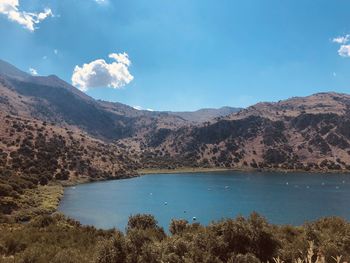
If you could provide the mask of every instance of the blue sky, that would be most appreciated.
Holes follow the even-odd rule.
[[[350,53],[337,54],[341,45],[347,47],[347,43],[333,43],[333,38],[350,34],[350,1],[338,0],[206,0],[106,0],[102,3],[95,0],[21,0],[16,7],[18,12],[44,13],[48,8],[52,11],[44,19],[34,22],[34,31],[16,21],[11,21],[4,10],[0,16],[0,57],[26,71],[33,68],[41,75],[55,74],[71,84],[74,67],[79,66],[80,80],[84,81],[83,76],[89,68],[82,65],[97,61],[105,65],[115,63],[112,70],[126,70],[130,75],[124,74],[122,79],[112,87],[89,87],[101,79],[89,82],[84,91],[94,98],[125,103],[129,105],[158,110],[193,110],[205,107],[235,106],[245,107],[260,101],[275,101],[294,96],[302,96],[324,91],[350,92]],[[124,51],[131,65],[109,58],[110,54],[123,55]],[[13,2],[17,0],[0,0]]]

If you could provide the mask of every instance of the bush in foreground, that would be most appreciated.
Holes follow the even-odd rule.
[[[247,218],[241,217],[214,222],[208,226],[203,226],[197,223],[191,224],[184,220],[173,220],[170,225],[168,236],[157,223],[152,215],[135,215],[130,217],[125,233],[115,230],[98,230],[93,227],[82,226],[77,222],[58,215],[39,217],[25,225],[0,225],[0,262],[58,262],[125,263],[159,263],[163,262],[176,263],[221,263],[225,262],[234,263],[264,263],[268,262],[279,263],[300,263],[349,262],[350,256],[350,224],[341,218],[325,218],[299,227],[271,225],[262,217],[255,213]],[[343,258],[336,258],[341,254]]]

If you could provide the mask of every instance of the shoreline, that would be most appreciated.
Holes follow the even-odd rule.
[[[305,173],[311,176],[314,174],[349,174],[350,176],[350,171],[343,171],[315,170],[309,171],[301,170],[297,170],[275,169],[277,168],[269,169],[240,168],[231,168],[213,167],[209,168],[197,167],[183,167],[179,168],[172,169],[162,168],[148,168],[135,170],[135,172],[124,177],[116,177],[99,179],[95,180],[91,180],[86,177],[73,180],[63,181],[58,182],[62,187],[62,192],[60,196],[59,200],[56,204],[56,208],[51,214],[58,212],[59,203],[60,203],[64,195],[64,189],[67,187],[71,187],[79,185],[86,184],[117,180],[130,179],[153,174],[157,175],[164,174],[175,174],[198,173],[223,172],[247,172],[259,174],[260,173],[284,173],[279,175],[283,177],[283,174],[300,173]]]
[[[350,170],[312,170],[308,171],[301,169],[296,169],[292,170],[288,169],[268,168],[261,169],[249,168],[223,168],[219,167],[205,168],[197,167],[199,168],[187,167],[182,167],[180,168],[171,169],[163,168],[148,168],[136,170],[139,176],[147,175],[152,174],[174,174],[189,173],[221,172],[229,171],[236,172],[243,172],[266,173],[304,173],[312,175],[313,174],[350,174]]]
[[[101,182],[119,180],[130,179],[153,174],[174,174],[197,173],[222,172],[238,172],[263,173],[281,173],[285,174],[298,173],[304,173],[309,175],[318,174],[349,174],[350,176],[350,171],[346,170],[314,170],[308,171],[300,169],[299,170],[295,169],[294,170],[286,169],[279,169],[273,168],[269,169],[241,168],[231,168],[213,167],[209,168],[197,167],[181,167],[179,168],[170,169],[164,168],[147,168],[135,170],[134,173],[128,175],[124,177],[115,177],[96,179],[92,180],[87,177],[64,181],[60,181],[58,182],[63,188],[86,184]]]

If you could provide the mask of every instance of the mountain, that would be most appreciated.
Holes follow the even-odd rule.
[[[167,113],[171,114],[172,115],[178,116],[188,121],[196,123],[201,123],[211,121],[215,119],[216,118],[226,116],[235,113],[239,112],[243,108],[236,108],[225,106],[227,107],[222,107],[218,109],[209,108],[205,109],[201,109],[196,111],[190,112],[174,112],[168,111]]]
[[[15,71],[12,67],[8,68],[3,62],[0,67],[3,71],[0,72],[0,85],[1,109],[15,115],[38,119],[44,121],[51,122],[61,126],[76,126],[98,137],[110,139],[115,137],[129,135],[124,127],[128,125],[128,121],[121,116],[113,115],[102,110],[98,103],[67,83],[59,79],[55,76],[41,77],[36,77]]]
[[[33,122],[38,121],[47,123],[57,130],[62,129],[85,135],[92,140],[100,140],[107,149],[110,145],[120,150],[132,160],[137,160],[135,167],[172,168],[187,166],[194,167],[219,167],[248,169],[327,170],[350,170],[350,95],[331,92],[327,93],[320,93],[305,97],[297,97],[273,103],[263,102],[244,109],[225,107],[218,109],[204,109],[193,112],[159,112],[141,111],[120,103],[95,100],[64,81],[55,76],[35,77],[19,70],[5,62],[0,61],[0,108],[3,114]],[[3,125],[9,129],[8,125]]]
[[[0,59],[0,75],[5,76],[12,78],[19,79],[23,80],[28,79],[32,76],[18,69],[14,66],[5,61],[4,61]]]
[[[162,166],[173,168],[183,165],[198,167],[218,167],[252,169],[316,170],[350,170],[350,96],[346,94],[331,93],[321,93],[306,97],[289,99],[275,103],[260,103],[212,122],[171,131],[159,130],[157,136],[152,136],[153,140],[145,139],[142,143],[146,149],[143,153],[143,162],[147,167]]]
[[[31,212],[18,214],[24,206],[28,207],[28,202],[22,200],[29,191],[33,191],[39,187],[59,181],[66,182],[77,182],[129,177],[136,175],[136,170],[140,167],[138,161],[125,150],[107,139],[129,134],[126,125],[132,123],[132,119],[105,111],[97,102],[55,76],[41,77],[33,77],[4,62],[0,62],[0,184],[0,221],[9,216],[21,221],[28,219],[29,214],[42,213],[40,209],[30,208]]]
[[[177,113],[141,111],[124,104],[95,100],[79,90],[54,75],[46,76],[32,76],[18,69],[6,62],[0,60],[0,109],[13,115],[22,116],[29,118],[33,118],[52,123],[59,126],[80,129],[93,136],[108,141],[140,135],[151,132],[155,129],[161,128],[174,129],[192,124],[192,122],[196,122],[208,121],[215,117],[233,112],[235,109],[229,108],[200,110],[196,112]]]
[[[310,96],[304,97],[295,97],[285,100],[273,103],[274,102],[265,102],[257,104],[242,110],[237,114],[231,114],[227,119],[240,119],[245,118],[249,116],[255,115],[274,120],[280,120],[286,117],[295,117],[303,113],[315,114],[324,113],[331,113],[343,115],[347,113],[348,107],[348,102],[350,99],[350,95],[346,94],[341,94],[333,92],[329,92],[327,93],[318,93]]]
[[[0,109],[14,115],[37,119],[55,124],[64,127],[80,129],[95,137],[109,141],[116,139],[133,136],[138,132],[158,125],[170,128],[187,123],[183,119],[166,114],[145,114],[148,112],[140,112],[128,106],[118,103],[111,103],[95,100],[64,81],[53,75],[48,77],[32,76],[15,68],[6,62],[0,61]]]

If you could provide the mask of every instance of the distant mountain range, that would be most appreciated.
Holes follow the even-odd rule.
[[[173,115],[178,116],[188,121],[190,121],[196,123],[202,123],[210,121],[212,121],[217,118],[229,115],[233,113],[236,113],[243,109],[241,108],[237,108],[231,107],[225,106],[227,107],[222,107],[218,109],[208,108],[190,112],[189,111],[185,112],[175,112],[167,111],[167,113]]]
[[[24,130],[35,129],[31,126],[38,122],[47,123],[47,127],[70,140],[65,131],[69,131],[78,136],[85,136],[85,142],[80,140],[78,145],[88,151],[85,146],[98,142],[99,147],[119,152],[124,158],[116,157],[104,158],[105,162],[99,157],[82,154],[82,159],[89,161],[91,167],[97,167],[103,174],[104,164],[110,164],[109,173],[114,162],[120,164],[121,169],[156,168],[175,168],[183,166],[198,167],[219,167],[249,169],[322,170],[350,170],[350,96],[346,94],[330,93],[321,93],[306,97],[298,97],[274,103],[259,103],[245,109],[226,107],[218,109],[203,109],[192,112],[156,112],[138,110],[120,103],[95,100],[54,75],[43,77],[32,76],[3,61],[0,61],[0,105],[2,120],[2,137],[10,136],[15,120],[28,124]],[[5,166],[11,163],[10,151],[21,148],[21,141],[25,139],[26,133],[18,133],[17,143],[7,139],[1,146],[1,150],[8,153]],[[70,175],[78,169],[71,166]]]
[[[172,129],[181,126],[210,121],[217,117],[230,114],[239,110],[238,109],[226,107],[219,109],[205,109],[194,112],[154,112],[137,110],[124,104],[95,100],[64,81],[53,75],[46,77],[33,76],[21,71],[8,63],[0,60],[0,85],[1,109],[15,115],[30,117],[50,122],[63,126],[75,126],[94,136],[104,139],[110,140],[133,136],[139,132],[160,127],[164,127]]]
[[[151,166],[167,163],[171,160],[175,160],[173,166],[177,166],[184,163],[201,167],[226,167],[230,168],[259,169],[312,170],[350,170],[350,96],[346,94],[330,93],[320,93],[308,97],[291,99],[274,103],[261,103],[219,119],[215,122],[202,124],[171,131],[162,130],[163,136],[153,136],[151,141],[146,139],[143,143],[148,154],[147,159]]]

